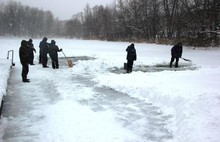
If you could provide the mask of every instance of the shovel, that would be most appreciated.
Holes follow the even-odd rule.
[[[62,52],[63,54],[67,60],[67,61],[69,67],[73,67],[73,63],[72,60],[71,60],[67,57],[63,51]]]
[[[192,60],[180,57],[182,58],[180,59],[183,59],[185,61],[192,62]]]
[[[173,55],[177,57],[178,57],[184,60],[185,61],[192,62],[192,60],[181,57],[180,57],[175,54]]]

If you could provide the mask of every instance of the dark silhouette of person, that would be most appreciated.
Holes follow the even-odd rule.
[[[41,41],[39,46],[40,50],[40,55],[41,61],[43,68],[48,68],[47,64],[48,60],[47,53],[48,55],[49,50],[48,46],[49,48],[49,46],[47,42],[47,38],[45,36],[42,41]]]
[[[20,62],[22,66],[22,72],[21,77],[22,75],[22,81],[25,82],[30,82],[28,78],[27,80],[27,76],[29,71],[29,67],[28,60],[29,60],[28,53],[28,48],[27,41],[23,40],[21,42],[21,47],[20,45],[19,52]]]
[[[135,61],[137,59],[136,50],[133,43],[132,44],[128,46],[126,50],[127,52],[127,59],[126,57],[127,61],[127,73],[131,73],[132,71],[134,59]]]
[[[27,41],[28,49],[29,63],[30,65],[34,65],[34,61],[33,63],[34,59],[34,51],[36,54],[36,51],[32,42],[34,41],[31,39],[29,39],[28,43]]]
[[[182,56],[182,43],[180,42],[178,43],[172,47],[171,51],[171,55],[170,68],[172,67],[172,63],[176,60],[175,65],[175,67],[178,67],[179,58],[183,57]]]
[[[54,69],[58,69],[59,68],[58,53],[59,52],[63,50],[61,49],[59,49],[59,48],[56,44],[55,40],[51,40],[51,44],[49,46],[49,55],[52,61],[52,68]]]

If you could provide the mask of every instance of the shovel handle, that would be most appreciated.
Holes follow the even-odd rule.
[[[63,55],[67,58],[67,57],[63,51],[62,50]]]
[[[193,62],[189,59],[181,58],[182,59],[189,62]]]

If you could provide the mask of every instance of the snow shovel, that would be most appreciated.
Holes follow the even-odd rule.
[[[62,52],[63,54],[67,60],[67,61],[69,67],[73,67],[73,63],[72,60],[71,60],[67,57],[63,51]]]
[[[174,56],[178,57],[184,60],[184,61],[193,62],[189,59],[183,58],[184,57],[179,57],[178,55],[174,54]],[[173,55],[172,54],[172,56],[173,56]]]
[[[185,61],[192,62],[190,59],[182,58],[181,56],[181,60],[182,59]]]

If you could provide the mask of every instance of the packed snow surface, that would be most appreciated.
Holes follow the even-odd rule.
[[[124,142],[219,142],[220,136],[220,89],[219,85],[220,77],[220,50],[211,48],[207,49],[195,49],[184,47],[183,53],[183,57],[191,59],[192,63],[180,59],[179,68],[169,68],[170,54],[171,45],[163,45],[139,43],[135,43],[135,47],[137,51],[137,61],[134,62],[134,68],[132,73],[127,74],[123,67],[126,57],[125,48],[132,43],[124,42],[116,42],[64,39],[55,39],[57,44],[75,65],[71,68],[68,67],[66,57],[60,52],[59,54],[60,68],[55,70],[51,68],[51,62],[47,61],[50,68],[42,68],[42,64],[38,64],[39,48],[39,43],[42,39],[33,39],[35,47],[37,51],[35,55],[35,65],[30,67],[28,77],[32,82],[24,84],[21,80],[21,67],[18,54],[20,43],[22,39],[16,38],[0,38],[0,45],[1,49],[0,56],[0,99],[4,98],[4,103],[2,115],[0,122],[0,142],[22,142],[26,141],[35,142]],[[14,58],[12,62],[12,52],[9,53],[9,59],[6,59],[9,50],[14,50]],[[10,67],[13,61],[16,66]]]

